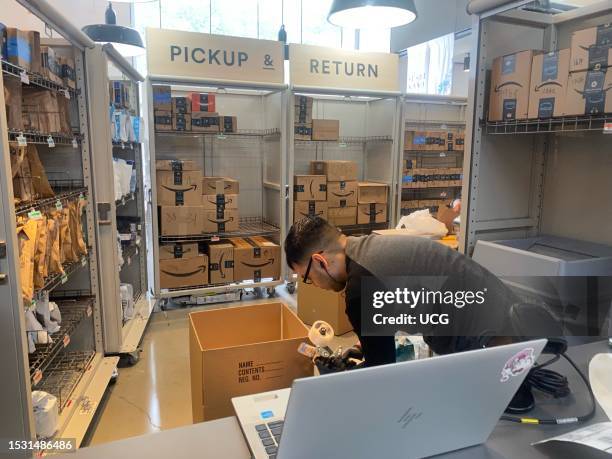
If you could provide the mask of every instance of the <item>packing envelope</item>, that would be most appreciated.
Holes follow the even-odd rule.
[[[594,356],[589,365],[589,378],[596,400],[609,418],[612,419],[612,354],[605,354],[601,353]]]

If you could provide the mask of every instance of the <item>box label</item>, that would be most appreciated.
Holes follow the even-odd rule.
[[[541,81],[544,82],[550,80],[556,80],[558,77],[558,73],[559,53],[549,53],[543,56],[543,60]]]
[[[538,107],[538,118],[541,119],[548,118],[552,117],[554,113],[555,103],[556,98],[552,97],[553,98],[546,98],[540,99]]]
[[[517,100],[515,99],[504,99],[503,104],[503,119],[506,120],[512,120],[516,119],[516,114]]]
[[[502,75],[506,75],[514,73],[516,69],[516,57],[515,53],[510,55],[504,56],[502,59]]]

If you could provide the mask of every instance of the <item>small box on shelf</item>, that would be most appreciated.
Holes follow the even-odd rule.
[[[357,224],[379,223],[383,223],[387,221],[387,203],[372,203],[370,204],[359,204],[357,212]]]
[[[161,236],[186,236],[203,234],[203,217],[202,206],[197,206],[159,206],[159,212],[161,227]]]
[[[328,222],[333,225],[338,227],[355,225],[357,222],[357,206],[353,207],[329,208],[328,211]]]
[[[194,257],[189,258],[167,259],[159,261],[160,287],[163,289],[184,288],[204,285],[208,283],[208,256],[199,254]]]
[[[202,231],[205,233],[221,233],[238,231],[239,227],[239,213],[237,209],[226,209],[222,210],[220,209],[211,211],[201,208],[203,216],[202,219]]]
[[[184,243],[179,242],[175,243],[167,243],[159,245],[159,260],[178,259],[185,259],[192,258],[198,256],[198,243]]]
[[[319,119],[312,119],[312,140],[319,141],[335,141],[339,140],[339,120]]]
[[[294,200],[299,201],[325,201],[327,197],[327,180],[325,175],[294,175]]]
[[[175,131],[191,131],[192,127],[191,114],[180,114],[172,113],[172,129]]]
[[[186,97],[180,97],[176,96],[171,98],[172,104],[172,114],[191,114],[192,110],[191,100]]]
[[[172,114],[170,110],[154,110],[154,125],[156,131],[171,131],[173,128],[173,119]]]
[[[238,129],[237,128],[237,116],[219,116],[219,129],[221,133],[237,133]]]
[[[357,181],[335,181],[328,184],[327,200],[329,207],[353,207],[357,205],[358,183]]]
[[[153,85],[153,105],[154,110],[158,111],[162,111],[171,112],[172,110],[171,87],[167,85]]]
[[[200,111],[195,112],[191,111],[191,119],[192,131],[197,132],[205,132],[216,133],[220,131],[219,122],[220,117],[215,113],[211,113]]]
[[[328,203],[325,201],[294,201],[294,223],[295,223],[304,218],[311,217],[320,217],[327,220],[328,216]]]
[[[534,50],[526,50],[519,52],[498,57],[493,60],[492,70],[489,109],[489,121],[502,121],[523,120],[528,118],[531,69]]]
[[[209,280],[210,284],[217,284],[233,282],[234,280],[234,246],[228,241],[222,241],[218,242],[212,242],[207,245],[208,256],[209,260]]]
[[[202,192],[203,195],[220,195],[218,194],[234,195],[239,193],[239,182],[234,179],[226,177],[210,177],[206,176],[203,177]]]
[[[234,247],[234,276],[236,281],[251,280],[257,282],[265,278],[269,278],[278,279],[280,276],[281,250],[280,246],[265,238],[260,236],[245,238],[234,238],[230,240]]]

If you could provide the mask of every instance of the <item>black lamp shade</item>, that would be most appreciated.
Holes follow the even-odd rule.
[[[140,35],[136,30],[123,26],[112,24],[95,24],[82,27],[83,32],[96,42],[109,43],[116,47],[118,52],[125,56],[133,56],[141,53],[144,48],[144,44]]]
[[[414,21],[417,17],[417,11],[413,0],[334,0],[330,9],[328,16],[328,21],[333,24],[339,26],[359,29],[366,28],[391,28],[407,24]]]

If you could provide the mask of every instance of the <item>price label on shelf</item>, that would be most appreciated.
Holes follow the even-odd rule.
[[[606,134],[612,134],[612,122],[606,122],[605,124],[604,122],[603,133]]]
[[[125,149],[125,145],[124,142],[121,142],[121,149]]]
[[[72,146],[74,149],[78,149],[78,142],[76,138],[73,138],[72,142]]]
[[[43,374],[41,370],[40,369],[36,369],[32,380],[34,385],[36,385],[42,380]]]
[[[90,306],[89,305],[86,311],[87,317],[90,317],[92,314],[92,307]]]
[[[38,220],[42,218],[42,213],[38,210],[33,210],[28,213],[28,217],[29,219]]]
[[[445,157],[447,156],[446,152],[440,152],[439,156],[441,157]]]
[[[338,145],[338,147],[342,148],[346,148],[347,147],[347,143],[345,142],[339,142]]]
[[[18,146],[23,147],[27,146],[27,141],[23,133],[19,133],[21,134],[17,137]]]
[[[55,143],[53,138],[50,134],[47,139],[48,146],[51,148],[53,148],[55,147]]]
[[[220,237],[218,236],[212,236],[211,239],[212,242],[216,242],[220,241]]]
[[[24,70],[23,69],[20,73],[20,79],[23,84],[29,85],[30,83],[29,77],[26,71]]]
[[[81,264],[84,268],[87,264],[87,259],[85,258],[84,258],[81,260]]]
[[[440,195],[440,197],[445,198],[449,195],[448,194],[447,192],[441,192]]]
[[[65,272],[61,277],[61,284],[65,284],[66,283],[68,279],[68,276]]]
[[[66,334],[63,339],[63,347],[67,347],[70,342],[70,336]]]
[[[224,134],[218,134],[216,139],[223,140],[227,139],[227,136]]]
[[[80,193],[79,198],[79,200],[85,200],[83,193]]]
[[[57,200],[55,206],[56,209],[60,211],[63,209],[63,206],[60,200]]]
[[[71,97],[69,92],[68,89],[64,89],[63,92],[64,97],[69,100],[70,100]]]
[[[131,257],[128,257],[127,260],[127,264],[128,266],[131,265]]]

